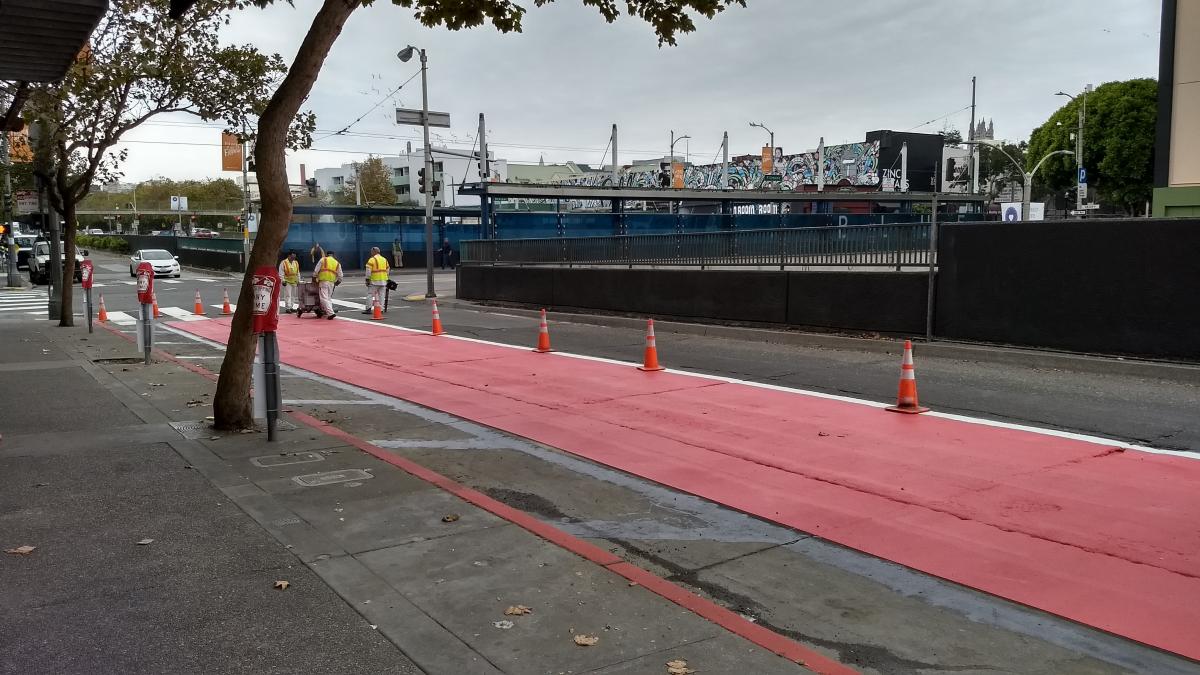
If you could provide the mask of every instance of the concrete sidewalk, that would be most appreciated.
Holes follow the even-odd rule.
[[[172,362],[141,365],[129,343],[113,334],[24,323],[5,326],[11,347],[0,358],[5,384],[0,393],[0,547],[37,546],[31,554],[0,556],[0,603],[11,609],[0,618],[0,672],[232,672],[667,673],[667,661],[681,659],[701,673],[793,673],[804,669],[595,564],[321,431],[289,424],[270,446],[262,434],[221,434],[205,425],[214,384]],[[397,412],[387,422],[420,446],[463,435],[451,417],[438,422]],[[290,397],[328,398],[320,383],[293,378],[285,384]],[[219,356],[181,347],[180,356],[215,370]],[[575,635],[599,638],[594,646],[577,645]],[[530,614],[506,615],[507,607],[531,607]]]

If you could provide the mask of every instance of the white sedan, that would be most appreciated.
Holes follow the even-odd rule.
[[[181,268],[178,257],[163,249],[142,249],[134,252],[130,259],[129,271],[131,277],[136,277],[136,271],[141,262],[149,262],[152,266],[156,276],[173,276],[177,278],[181,276]]]

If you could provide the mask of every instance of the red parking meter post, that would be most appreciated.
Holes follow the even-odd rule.
[[[81,273],[81,285],[85,292],[86,308],[88,328],[89,333],[93,333],[92,289],[93,283],[93,262],[89,259],[84,259],[81,264],[80,275]]]
[[[136,271],[137,283],[137,295],[141,310],[141,316],[138,327],[138,346],[144,353],[145,364],[149,366],[153,340],[153,322],[151,308],[153,301],[153,294],[154,272],[151,263],[143,261],[138,266]]]
[[[276,427],[282,401],[281,385],[279,375],[279,356],[276,332],[278,325],[278,301],[280,290],[280,278],[275,268],[270,266],[259,266],[252,275],[252,309],[253,331],[259,335],[259,348],[262,361],[261,395],[256,388],[256,397],[262,395],[267,423],[268,441],[276,441]]]

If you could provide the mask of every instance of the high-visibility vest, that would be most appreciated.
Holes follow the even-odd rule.
[[[366,263],[369,273],[369,280],[374,283],[377,282],[387,282],[389,267],[387,260],[381,255],[378,254],[371,257]]]
[[[298,285],[299,279],[299,265],[298,261],[284,260],[282,264],[284,269],[284,278],[285,282],[291,285]]]
[[[322,260],[320,268],[317,274],[317,280],[320,282],[337,282],[337,271],[341,266],[332,256],[326,255]]]

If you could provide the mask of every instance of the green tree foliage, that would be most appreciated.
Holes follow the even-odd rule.
[[[1128,81],[1105,83],[1087,96],[1084,142],[1084,166],[1088,171],[1089,190],[1096,192],[1100,200],[1119,206],[1129,213],[1137,213],[1151,196],[1153,185],[1154,140],[1157,115],[1157,82],[1152,79],[1136,79]],[[1027,169],[1052,150],[1075,150],[1075,144],[1069,136],[1077,130],[1079,97],[1058,110],[1031,135],[1026,163]],[[1039,171],[1037,182],[1052,191],[1073,187],[1076,177],[1074,156],[1052,157]]]
[[[253,114],[264,109],[285,68],[281,56],[260,54],[253,46],[221,46],[220,29],[228,23],[228,10],[244,5],[244,0],[199,0],[180,22],[168,21],[168,0],[110,0],[109,9],[93,33],[89,43],[60,82],[33,86],[25,114],[40,132],[34,144],[36,173],[46,182],[50,205],[62,216],[66,254],[61,287],[63,307],[71,307],[77,204],[90,193],[92,186],[118,179],[125,151],[112,151],[123,135],[157,115],[172,112],[192,113],[206,120],[221,119],[240,129]],[[304,143],[311,135],[312,115],[292,115],[287,126],[296,142]],[[60,325],[73,326],[73,312],[63,312]]]
[[[1023,174],[1021,167],[1025,166],[1028,143],[1022,140],[1019,144],[1001,143],[999,148],[981,144],[976,146],[979,157],[979,184],[989,201],[993,201],[1006,186],[1013,184],[1019,187],[1023,185]]]
[[[79,203],[79,208],[86,210],[132,210],[136,192],[136,207],[140,210],[163,210],[169,208],[171,195],[187,196],[189,210],[240,210],[243,206],[243,196],[239,182],[226,178],[176,181],[165,177],[160,177],[136,184],[133,190],[125,192],[92,192]]]
[[[391,180],[391,172],[380,157],[370,156],[366,161],[353,163],[354,172],[346,177],[342,191],[331,196],[334,204],[353,205],[357,203],[360,196],[363,205],[393,205],[396,201],[396,192]]]
[[[375,0],[323,0],[284,79],[261,114],[255,151],[256,172],[260,189],[262,209],[259,232],[250,255],[248,268],[276,263],[292,217],[292,198],[288,189],[286,167],[287,131],[313,86],[329,52],[353,12]],[[217,428],[236,429],[251,425],[251,407],[247,393],[250,387],[250,372],[255,346],[250,317],[251,274],[245,274],[213,403]],[[710,18],[729,7],[746,5],[743,0],[582,0],[581,4],[595,8],[608,23],[617,20],[623,4],[626,13],[650,24],[661,44],[675,45],[677,34],[695,31],[694,15]],[[488,22],[501,33],[520,32],[524,8],[509,0],[392,0],[393,4],[413,9],[415,18],[426,27],[443,26],[451,30],[478,27]],[[274,4],[275,0],[243,0],[261,7]],[[554,0],[533,0],[534,6],[541,7]]]

